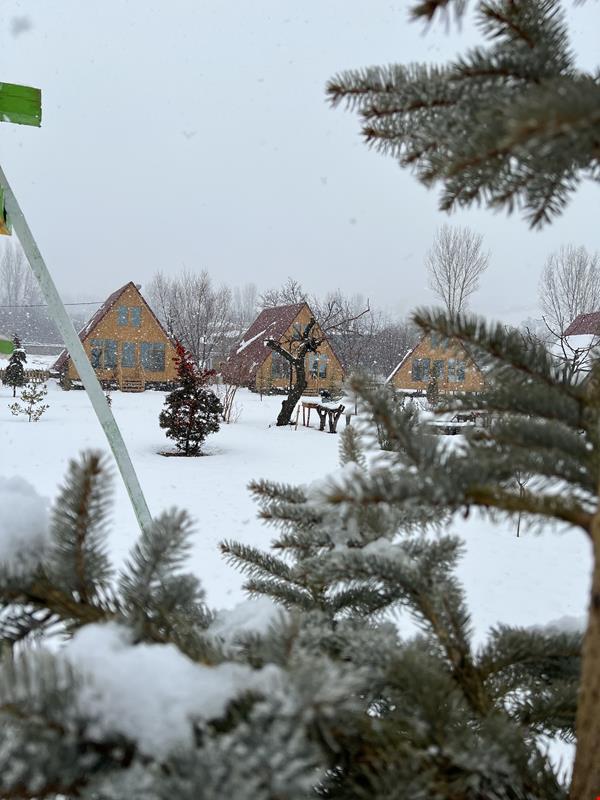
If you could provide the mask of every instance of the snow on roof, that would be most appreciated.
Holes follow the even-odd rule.
[[[415,350],[422,340],[422,338],[418,343],[407,351],[398,364],[386,379],[384,383],[389,383],[393,378],[398,371]]]
[[[600,338],[597,334],[576,334],[567,336],[569,348],[577,350],[586,350],[599,344]]]
[[[266,329],[261,331],[254,336],[248,340],[242,339],[238,348],[236,352],[238,355],[242,352],[251,344],[262,335],[266,334]]]
[[[300,303],[263,309],[242,338],[227,360],[227,364],[224,371],[236,378],[243,375],[245,380],[254,379],[256,372],[271,352],[265,342],[270,338],[279,340],[289,328],[304,306],[304,302]]]

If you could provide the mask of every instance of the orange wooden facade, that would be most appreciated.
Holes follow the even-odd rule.
[[[318,354],[310,353],[306,356],[305,363],[307,383],[305,394],[317,394],[321,389],[338,390],[344,380],[344,373],[341,363],[330,344],[325,337]],[[279,355],[271,352],[256,372],[255,389],[264,391],[270,389],[286,389],[290,384],[290,365]],[[312,315],[309,307],[305,304],[279,341],[283,347],[293,352],[297,345],[294,335],[308,324]],[[313,330],[317,338],[323,335],[318,323]]]
[[[83,345],[99,379],[104,385],[113,384],[125,391],[142,391],[149,386],[160,386],[173,383],[177,376],[174,362],[175,350],[174,345],[142,296],[135,284],[129,283],[111,296],[80,333]],[[78,374],[70,358],[61,356],[56,365],[71,381],[78,380]],[[62,358],[65,363],[59,364]]]
[[[434,375],[436,378],[439,391],[443,393],[468,392],[482,391],[485,383],[483,374],[475,362],[459,342],[449,341],[435,334],[431,334],[424,337],[403,359],[388,380],[396,389],[408,391],[425,391]]]
[[[243,385],[260,392],[278,390],[285,391],[295,380],[290,363],[265,345],[268,338],[276,341],[286,350],[293,352],[297,347],[301,334],[313,315],[308,305],[303,303],[264,309],[245,334],[222,367],[222,374],[226,381]],[[327,338],[317,324],[313,330],[317,338],[324,338],[317,353],[307,353],[305,362],[307,383],[305,394],[317,394],[321,389],[336,390],[341,386],[344,376],[342,364]]]

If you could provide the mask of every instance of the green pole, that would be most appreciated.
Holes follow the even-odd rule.
[[[47,303],[50,314],[56,324],[85,388],[111,448],[124,482],[141,529],[148,530],[152,524],[152,519],[144,496],[123,438],[92,366],[62,302],[51,276],[15,196],[1,167],[0,168],[0,185],[3,189],[6,209],[14,231],[18,238]]]
[[[52,278],[14,194],[3,171],[0,166],[0,234],[10,234],[12,225],[47,303],[50,314],[57,326],[70,356],[73,361],[111,448],[124,482],[141,530],[146,532],[152,525],[152,519],[136,473],[120,431],[95,373],[62,302]],[[0,82],[0,121],[37,126],[41,125],[41,91],[35,88]]]

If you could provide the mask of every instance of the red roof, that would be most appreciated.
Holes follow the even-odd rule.
[[[127,289],[133,287],[164,333],[166,338],[169,338],[164,328],[150,307],[143,298],[136,284],[130,281],[111,294],[98,310],[94,314],[86,324],[79,332],[79,337],[82,343],[86,340],[89,335],[112,308]],[[62,369],[70,357],[66,348],[60,354],[50,369],[60,371]]]
[[[596,335],[600,334],[600,312],[594,312],[588,313],[579,314],[564,332],[564,336],[587,334],[591,334]]]
[[[265,344],[266,339],[274,339],[279,341],[292,324],[306,303],[302,302],[296,304],[267,308],[262,311],[231,352],[224,367],[224,373],[245,381],[254,379],[258,369],[272,351]]]

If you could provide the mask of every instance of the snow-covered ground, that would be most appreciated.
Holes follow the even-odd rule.
[[[166,458],[158,452],[174,448],[157,424],[164,397],[162,392],[112,393],[112,407],[130,452],[153,516],[171,505],[186,508],[197,522],[190,568],[203,580],[209,604],[215,608],[230,608],[243,599],[242,577],[224,562],[217,548],[219,540],[232,539],[267,548],[274,532],[257,518],[257,508],[246,488],[250,481],[260,477],[294,483],[312,482],[338,467],[338,436],[320,432],[315,428],[282,429],[272,426],[282,398],[260,397],[245,390],[237,393],[241,412],[238,423],[227,425],[207,440],[204,458]],[[499,622],[520,625],[540,625],[565,617],[582,617],[586,611],[591,564],[591,549],[580,532],[547,530],[536,534],[522,530],[519,539],[513,524],[505,522],[495,524],[474,514],[467,519],[457,519],[451,529],[466,540],[465,555],[458,570],[467,590],[477,640],[481,641],[487,629]],[[30,423],[23,417],[12,417],[7,407],[13,394],[9,387],[0,386],[0,476],[19,475],[30,481],[41,494],[54,499],[70,458],[87,448],[108,448],[85,391],[64,392],[51,380],[47,400],[50,408],[38,423]],[[137,525],[119,476],[115,473],[115,500],[111,544],[114,560],[122,562],[137,537]]]

